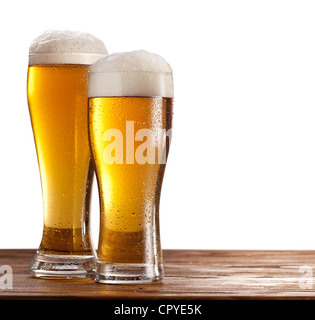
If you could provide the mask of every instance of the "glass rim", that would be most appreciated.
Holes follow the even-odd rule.
[[[173,72],[171,71],[159,71],[141,70],[129,70],[105,71],[94,71],[90,70],[89,73],[92,74],[103,74],[128,73],[145,73],[160,74],[169,75],[173,75]]]
[[[60,53],[54,52],[40,52],[36,53],[29,53],[28,56],[30,57],[44,55],[54,55],[58,56],[63,55],[100,55],[98,56],[102,57],[107,55],[107,53],[103,53],[89,52],[58,52]]]
[[[44,51],[39,53],[29,53],[28,58],[28,62],[29,66],[38,65],[51,65],[58,64],[71,65],[69,64],[78,65],[91,65],[101,58],[108,54],[102,53],[93,53],[81,52],[83,53],[77,52],[49,52],[45,53]]]

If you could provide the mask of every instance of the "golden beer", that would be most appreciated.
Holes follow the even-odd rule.
[[[94,54],[90,58],[85,53],[67,52],[34,52],[30,57],[30,64],[28,69],[27,86],[28,101],[41,178],[44,213],[44,223],[41,244],[30,266],[31,273],[35,276],[44,277],[80,277],[91,276],[94,266],[94,251],[90,234],[89,213],[92,181],[94,173],[88,139],[87,89],[89,68],[91,63],[96,60]],[[67,32],[62,34],[49,34],[52,43],[57,49],[70,47],[69,37],[80,39],[81,35]],[[89,39],[91,44],[96,39]],[[44,39],[47,43],[47,34]],[[98,58],[103,55],[97,54]]]
[[[165,164],[159,162],[158,156],[161,149],[167,148],[166,153],[169,147],[168,141],[161,140],[159,144],[150,141],[154,148],[154,161],[140,164],[136,156],[132,160],[132,150],[128,160],[128,147],[130,150],[131,139],[126,139],[128,129],[132,136],[142,129],[150,129],[152,133],[160,133],[161,129],[170,130],[172,123],[172,99],[159,97],[98,97],[89,99],[89,117],[90,141],[96,167],[97,175],[101,179],[99,183],[101,202],[101,225],[98,250],[98,260],[108,264],[130,263],[139,264],[145,263],[154,264],[161,264],[161,247],[155,247],[156,253],[152,254],[151,250],[154,246],[147,234],[159,229],[159,217],[158,208],[163,177],[165,169]],[[106,130],[112,128],[118,129],[124,138],[124,145],[122,157],[122,163],[107,163],[104,159],[104,151],[112,142],[103,139]],[[133,141],[133,147],[135,151],[142,147],[143,141]],[[159,238],[156,243],[160,244]]]
[[[169,147],[173,111],[172,74],[169,67],[163,59],[163,69],[151,72],[153,60],[162,58],[144,51],[137,51],[132,53],[112,54],[106,59],[101,59],[92,66],[89,75],[89,135],[92,154],[95,165],[100,197],[100,228],[97,258],[96,281],[106,283],[123,283],[134,282],[147,283],[161,280],[164,274],[159,225],[159,205],[162,184]],[[148,70],[137,69],[139,65],[147,65]]]
[[[31,118],[41,175],[45,213],[44,214],[44,225],[43,236],[40,248],[41,253],[68,254],[92,254],[89,230],[82,232],[84,226],[89,227],[88,220],[90,188],[91,187],[93,170],[88,142],[87,129],[87,85],[88,65],[37,65],[29,67],[28,78],[28,99]]]

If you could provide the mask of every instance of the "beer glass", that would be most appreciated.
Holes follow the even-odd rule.
[[[92,277],[95,270],[95,259],[93,246],[90,235],[89,216],[91,189],[94,172],[88,141],[87,114],[87,91],[88,71],[91,64],[107,53],[105,46],[100,40],[89,34],[69,31],[47,31],[34,40],[30,46],[28,75],[27,80],[27,96],[41,179],[44,215],[44,223],[41,243],[29,267],[30,273],[36,277],[69,278],[79,278]]]
[[[89,134],[92,156],[95,165],[100,197],[100,228],[95,281],[103,283],[149,283],[161,280],[164,275],[159,225],[159,206],[162,183],[171,135],[172,120],[173,88],[172,69],[161,56],[142,50],[131,52],[112,54],[97,61],[90,69],[88,89],[89,113]]]

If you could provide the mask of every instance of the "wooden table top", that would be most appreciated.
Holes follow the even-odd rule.
[[[59,280],[40,279],[32,278],[28,271],[28,266],[34,255],[36,250],[6,250],[0,250],[0,266],[8,265],[12,268],[13,274],[12,288],[3,288],[4,271],[0,271],[0,299],[121,299],[143,299],[147,300],[160,299],[187,299],[191,300],[210,299],[315,299],[315,251],[256,251],[234,250],[164,250],[164,259],[165,277],[162,282],[148,285],[108,285],[96,283],[93,279]]]

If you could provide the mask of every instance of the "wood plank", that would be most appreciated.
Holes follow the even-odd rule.
[[[13,289],[0,289],[0,299],[208,299],[315,299],[315,251],[271,251],[221,250],[164,250],[165,279],[159,283],[147,285],[108,285],[96,283],[93,279],[73,280],[53,280],[32,278],[28,272],[28,266],[36,250],[0,250],[0,265],[10,265],[13,270]],[[304,273],[299,271],[301,266],[306,266]]]

